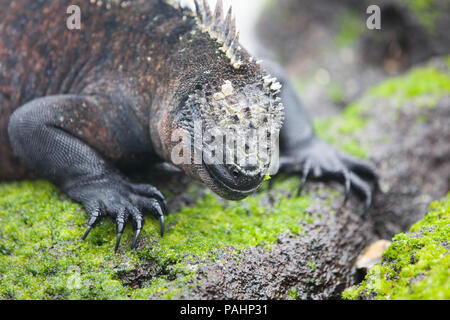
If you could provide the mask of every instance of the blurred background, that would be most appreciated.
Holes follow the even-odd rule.
[[[317,1],[299,0],[224,0],[225,8],[232,4],[237,20],[237,24],[241,34],[241,42],[246,49],[259,58],[275,60],[284,66],[307,108],[316,116],[334,114],[361,95],[367,88],[376,84],[388,77],[403,73],[413,66],[422,63],[434,56],[448,54],[450,50],[450,0],[321,0]],[[366,21],[369,16],[366,12],[368,5],[378,5],[381,10],[381,30],[369,30],[366,26]],[[193,0],[184,0],[184,4],[193,6]],[[211,7],[215,7],[216,0],[209,0]]]

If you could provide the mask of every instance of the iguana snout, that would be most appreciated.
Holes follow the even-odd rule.
[[[248,168],[256,168],[255,165],[243,168],[233,165],[214,164],[210,165],[205,165],[206,169],[211,178],[215,188],[219,189],[219,192],[223,197],[231,199],[240,199],[245,197],[255,191],[260,186],[264,179],[264,175],[261,170],[249,171]]]
[[[187,97],[174,120],[174,127],[180,128],[180,139],[183,145],[172,147],[172,163],[180,166],[187,173],[192,172],[213,191],[225,198],[235,200],[241,199],[253,192],[260,186],[271,165],[277,147],[276,143],[282,123],[284,114],[282,105],[277,95],[281,87],[275,78],[270,78],[261,68],[261,73],[257,80],[251,83],[246,83],[238,79],[224,79],[220,81],[213,81],[195,85],[192,91]]]

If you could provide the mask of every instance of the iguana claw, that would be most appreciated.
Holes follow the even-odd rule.
[[[125,220],[124,222],[123,217],[119,217],[116,223],[117,235],[115,247],[115,253],[117,253],[120,243],[125,225]]]
[[[131,246],[132,249],[136,248],[145,220],[143,214],[147,212],[158,218],[161,230],[159,234],[164,235],[164,215],[167,214],[167,206],[163,195],[153,186],[142,184],[134,184],[126,180],[115,179],[115,181],[85,187],[81,190],[70,190],[71,195],[75,194],[74,198],[79,194],[82,199],[88,198],[89,202],[82,202],[86,210],[90,216],[87,229],[81,239],[85,240],[91,231],[105,215],[112,217],[116,224],[117,235],[114,249],[117,254],[120,244],[126,224],[131,220],[133,224],[134,234]]]
[[[292,153],[282,157],[280,163],[280,172],[291,173],[301,173],[301,181],[296,195],[300,195],[308,179],[324,181],[337,181],[343,184],[345,188],[344,201],[344,205],[347,201],[350,191],[354,192],[364,201],[364,215],[372,205],[373,191],[369,183],[375,184],[375,191],[378,190],[378,178],[373,168],[368,164],[358,159],[337,151],[333,147],[318,139],[313,139],[309,144],[299,151],[293,150]]]
[[[162,237],[164,236],[165,228],[165,224],[164,217],[162,214],[159,218],[160,228],[160,236]]]
[[[84,241],[89,234],[91,230],[95,227],[100,220],[101,216],[100,213],[99,215],[97,210],[94,214],[92,214],[88,223],[88,226],[85,232],[81,238]]]

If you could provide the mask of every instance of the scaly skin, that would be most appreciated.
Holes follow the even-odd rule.
[[[237,98],[254,94],[258,103],[275,106],[279,103],[277,86],[263,87],[267,71],[253,61],[244,49],[235,48],[233,58],[238,55],[240,63],[230,61],[230,57],[220,50],[221,45],[206,32],[192,12],[155,0],[135,0],[123,5],[114,0],[104,1],[99,5],[84,1],[0,0],[0,144],[0,180],[14,180],[40,176],[52,181],[73,199],[83,205],[90,217],[85,237],[102,217],[109,216],[115,220],[117,228],[117,251],[124,227],[130,219],[135,229],[134,248],[144,222],[143,213],[150,212],[160,220],[162,235],[166,210],[164,197],[154,186],[134,183],[124,176],[121,169],[133,166],[149,167],[159,162],[172,162],[171,153],[175,144],[171,139],[171,133],[198,118],[205,117],[198,102],[201,96],[211,105],[215,102],[210,98],[226,80],[232,83]],[[289,83],[275,66],[267,66],[284,84],[281,94],[287,116],[281,131],[281,171],[303,175],[305,182],[308,177],[344,182],[348,191],[352,187],[370,205],[372,190],[361,177],[376,181],[376,175],[370,166],[340,153],[316,138],[309,119]],[[244,197],[259,186],[267,169],[203,163],[178,165],[186,174],[202,181],[221,196],[236,200]],[[67,30],[66,24],[68,5],[79,5],[82,15],[82,30]],[[274,108],[275,124],[281,126],[282,112]]]

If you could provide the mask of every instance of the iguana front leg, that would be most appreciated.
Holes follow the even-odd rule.
[[[121,114],[121,109],[111,104],[112,100],[105,97],[66,95],[59,95],[36,99],[17,109],[10,118],[8,129],[9,139],[14,150],[32,169],[58,186],[73,200],[82,204],[89,215],[88,227],[83,239],[87,236],[90,230],[105,216],[111,216],[115,221],[117,229],[116,252],[119,246],[124,228],[128,221],[132,220],[135,232],[132,248],[136,244],[144,222],[143,212],[150,212],[160,220],[162,236],[164,229],[164,215],[166,211],[165,198],[154,186],[133,183],[126,178],[112,165],[104,159],[105,154],[112,160],[120,158],[129,151],[123,142],[133,138],[133,130],[122,127],[120,122],[125,116]],[[125,123],[130,129],[138,123]]]
[[[280,165],[279,172],[292,173],[301,173],[301,182],[298,191],[298,195],[308,179],[326,181],[335,180],[345,185],[345,202],[351,189],[365,202],[365,211],[371,206],[373,194],[370,182],[378,189],[378,177],[372,165],[337,150],[317,137],[312,126],[312,122],[291,84],[282,71],[280,67],[273,63],[266,63],[265,67],[275,76],[282,85],[281,96],[285,111],[285,120],[280,133]]]

